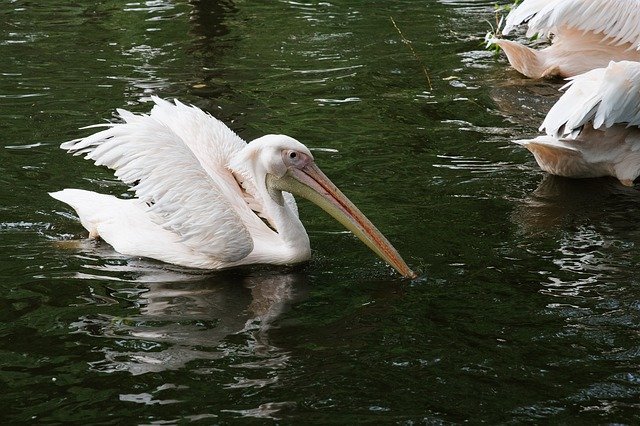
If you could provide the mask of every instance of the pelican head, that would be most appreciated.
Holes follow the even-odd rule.
[[[352,232],[368,247],[405,277],[415,278],[416,274],[411,270],[386,238],[367,218],[331,181],[317,166],[309,149],[297,140],[285,135],[266,135],[249,143],[241,161],[246,165],[253,164],[253,176],[264,176],[264,184],[270,198],[280,206],[284,205],[283,191],[303,197],[317,205]]]

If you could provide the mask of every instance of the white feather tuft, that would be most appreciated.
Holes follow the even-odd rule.
[[[234,199],[226,195],[234,188],[222,184],[234,178],[226,168],[229,158],[246,144],[222,123],[195,107],[186,106],[178,102],[173,104],[154,97],[155,106],[150,115],[138,115],[122,110],[117,111],[125,123],[111,124],[104,130],[84,138],[63,143],[61,147],[75,154],[86,154],[86,158],[94,160],[96,165],[103,165],[115,170],[116,177],[128,184],[132,185],[137,197],[150,205],[149,209],[158,224],[181,237],[183,243],[192,249],[222,262],[234,262],[247,256],[253,249],[252,238],[238,214]]]
[[[629,43],[640,51],[640,0],[524,0],[520,5],[511,11],[507,17],[502,33],[506,35],[519,25],[528,21],[527,37],[531,37],[537,34],[547,37],[551,34],[556,34],[562,27],[573,28],[583,31],[589,31],[602,35],[613,45],[620,45]]]
[[[562,136],[575,138],[581,127],[590,121],[594,129],[605,129],[621,123],[631,126],[640,126],[640,62],[623,61],[619,62],[611,62],[607,68],[599,68],[577,76],[570,78],[568,83],[561,89],[568,89],[550,110],[541,126],[540,130],[544,130],[549,136]]]

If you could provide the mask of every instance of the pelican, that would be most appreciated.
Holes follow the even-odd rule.
[[[246,143],[223,123],[196,107],[153,97],[154,105],[149,115],[136,114],[120,109],[116,110],[122,122],[94,125],[103,129],[89,136],[63,143],[61,148],[115,170],[115,176],[132,188],[136,197],[128,199],[77,189],[67,189],[49,194],[54,198],[70,205],[77,213],[90,238],[101,238],[122,254],[149,258],[193,268],[220,269],[249,264],[293,264],[310,259],[309,238],[299,218],[293,194],[306,198],[319,206],[350,230],[378,255],[405,277],[417,277],[387,240],[374,226],[325,175],[316,165],[309,149],[293,138],[283,135],[267,135]]]
[[[546,131],[546,135],[527,140],[514,141],[531,151],[540,167],[549,173],[567,177],[580,178],[614,176],[627,186],[631,186],[640,173],[640,63],[627,61],[612,62],[605,68],[595,69],[583,74],[570,78],[568,83],[560,90],[567,89],[558,101],[549,111],[540,128]]]
[[[530,78],[561,77],[571,77],[598,68],[606,67],[609,61],[640,61],[640,0],[525,0],[508,14],[502,34],[507,35],[518,25],[528,21],[527,37],[540,36],[552,39],[550,46],[540,50],[535,50],[516,42],[496,37],[488,38],[489,44],[496,44],[505,52],[510,63],[516,70]]]

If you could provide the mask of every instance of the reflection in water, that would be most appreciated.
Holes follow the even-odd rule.
[[[105,279],[136,283],[132,288],[120,288],[111,295],[114,300],[123,299],[139,308],[139,314],[126,317],[116,317],[104,314],[83,316],[71,325],[77,332],[108,338],[109,342],[99,350],[104,353],[104,360],[91,363],[91,369],[103,372],[127,371],[134,375],[184,368],[190,361],[215,360],[227,357],[248,359],[235,367],[279,369],[286,364],[287,354],[270,344],[268,331],[272,323],[300,293],[301,277],[293,272],[284,273],[267,270],[245,272],[231,271],[208,274],[145,261],[112,256],[104,266],[85,265],[91,272],[75,276],[82,279]],[[226,385],[230,387],[264,386],[269,383],[259,380],[244,380],[236,377],[237,382]],[[86,247],[84,256],[92,258],[96,250],[105,250],[105,243]],[[270,382],[277,381],[277,374],[265,379]],[[196,371],[208,373],[208,367]],[[224,339],[234,336],[233,343]]]
[[[572,179],[546,174],[535,191],[516,208],[512,215],[513,221],[525,232],[536,232],[540,230],[545,230],[577,217],[583,218],[587,212],[595,222],[606,219],[607,215],[614,217],[636,207],[640,201],[640,194],[637,190],[623,186],[615,180],[607,178],[589,179]]]
[[[523,419],[542,418],[552,415],[570,415],[566,408],[575,405],[601,415],[610,413],[614,404],[627,404],[637,410],[637,402],[640,391],[636,377],[637,363],[640,352],[637,340],[640,317],[637,297],[636,280],[627,273],[637,265],[635,243],[639,231],[631,218],[636,214],[640,201],[640,193],[635,189],[623,186],[617,180],[608,178],[579,180],[546,175],[538,188],[512,212],[511,219],[519,228],[522,235],[519,242],[527,252],[541,260],[535,272],[540,278],[539,294],[550,297],[542,313],[562,319],[563,329],[553,333],[544,333],[535,340],[551,347],[562,347],[566,354],[550,362],[551,369],[573,371],[580,365],[588,365],[588,373],[570,378],[559,373],[560,381],[568,390],[565,396],[551,398],[513,410],[514,415]],[[552,380],[554,373],[550,373],[546,380]]]
[[[189,16],[189,33],[193,36],[189,52],[198,59],[198,74],[202,74],[194,86],[201,98],[201,102],[211,103],[208,108],[213,109],[219,99],[231,90],[226,81],[224,73],[220,63],[226,55],[229,50],[233,49],[238,39],[230,34],[230,22],[238,11],[232,0],[190,0],[191,10]]]
[[[538,134],[537,129],[551,107],[556,102],[560,95],[558,90],[561,86],[562,81],[542,81],[526,79],[519,76],[514,77],[499,75],[488,90],[500,113],[507,119],[518,126],[525,126],[524,134]]]
[[[567,233],[560,238],[558,252],[551,261],[557,266],[559,273],[547,276],[547,281],[542,283],[544,287],[540,292],[558,297],[586,296],[588,291],[597,291],[607,278],[607,272],[615,271],[610,258],[603,250],[607,248],[608,243],[603,235],[593,226],[581,226],[572,233]]]
[[[138,100],[162,90],[168,90],[172,83],[171,79],[167,77],[165,71],[167,64],[177,60],[177,52],[183,49],[181,45],[173,41],[158,40],[156,34],[162,30],[161,22],[169,20],[174,17],[183,15],[182,7],[171,1],[162,1],[157,1],[141,3],[130,3],[121,10],[115,9],[105,16],[108,23],[115,22],[119,31],[113,34],[107,43],[110,47],[118,50],[120,55],[119,61],[108,66],[114,69],[106,79],[113,81],[126,81],[125,89],[130,98]],[[108,60],[104,58],[98,58],[103,64],[108,64]],[[129,36],[122,36],[123,32]]]
[[[614,179],[587,179],[581,180],[564,178],[546,174],[537,189],[514,210],[511,217],[525,235],[536,237],[541,237],[548,232],[562,231],[557,239],[558,247],[553,253],[544,253],[558,269],[545,272],[546,278],[542,283],[545,287],[541,291],[550,295],[563,297],[588,296],[589,292],[598,292],[619,270],[620,265],[626,254],[628,236],[614,231],[612,224],[619,217],[625,217],[639,205],[640,195],[636,190],[621,185]]]
[[[112,423],[229,423],[241,416],[266,417],[285,416],[289,423],[461,423],[465,422],[636,423],[640,388],[640,310],[638,276],[640,230],[635,221],[639,198],[603,180],[573,181],[549,177],[531,194],[542,175],[528,153],[508,141],[534,135],[562,83],[524,80],[482,49],[481,41],[493,16],[493,0],[465,0],[366,2],[246,2],[219,0],[73,3],[56,0],[45,2],[7,1],[1,45],[4,69],[0,76],[4,141],[15,148],[0,149],[0,181],[7,188],[0,203],[0,245],[3,250],[2,342],[3,417],[16,423],[103,423],[107,412]],[[328,172],[360,200],[409,248],[415,263],[427,264],[428,281],[407,284],[395,300],[377,296],[379,289],[392,292],[399,287],[348,266],[350,259],[311,265],[314,299],[301,304],[283,321],[283,312],[308,281],[291,271],[256,269],[207,274],[119,256],[102,243],[66,252],[42,237],[68,238],[69,220],[56,217],[60,207],[45,194],[82,174],[85,189],[105,188],[115,195],[122,192],[110,173],[69,158],[56,146],[79,135],[77,127],[100,120],[108,110],[141,100],[151,92],[198,105],[227,121],[246,138],[276,131],[308,138],[312,145],[339,148]],[[325,219],[313,211],[310,228],[319,247],[357,257],[351,240],[321,233]],[[392,25],[392,16],[428,68],[435,89],[427,92],[420,66]],[[451,267],[451,260],[470,268]]]

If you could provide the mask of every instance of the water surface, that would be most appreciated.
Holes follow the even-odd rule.
[[[145,424],[186,422],[225,423],[236,421],[434,423],[524,422],[637,423],[640,388],[640,298],[637,249],[640,233],[635,216],[640,204],[640,193],[607,179],[573,181],[543,175],[528,154],[509,140],[535,134],[561,83],[525,80],[484,49],[482,40],[493,18],[493,2],[479,1],[293,2],[226,1],[66,2],[53,0],[41,4],[17,0],[0,5],[0,130],[2,137],[0,152],[0,367],[2,418],[8,422]],[[422,278],[405,282],[316,207],[300,201],[301,214],[315,250],[311,262],[293,267],[254,266],[213,274],[116,254],[107,244],[89,241],[72,211],[46,194],[70,186],[119,195],[127,191],[108,171],[58,149],[59,143],[88,133],[78,128],[111,119],[115,107],[148,112],[150,95],[180,99],[211,112],[248,140],[267,133],[286,133],[313,147],[337,150],[315,154],[320,166],[388,237]]]

